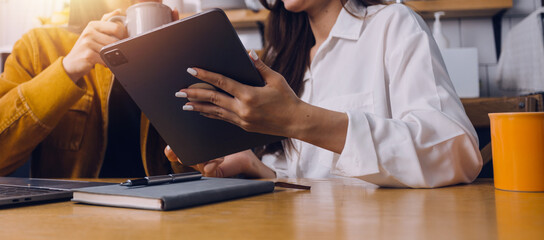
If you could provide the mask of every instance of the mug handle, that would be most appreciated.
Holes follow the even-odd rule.
[[[126,16],[123,16],[117,15],[112,17],[107,20],[109,22],[117,22],[115,21],[122,23],[124,25],[126,25]]]

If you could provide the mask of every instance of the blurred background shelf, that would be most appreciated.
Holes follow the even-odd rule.
[[[445,11],[446,13],[445,18],[472,17],[489,17],[493,16],[502,10],[510,8],[513,6],[513,0],[411,0],[409,1],[405,1],[405,5],[407,5],[427,19],[434,18],[433,13],[437,11]],[[256,26],[258,22],[264,22],[268,16],[269,10],[263,10],[255,11],[247,9],[237,9],[235,10],[227,10],[225,11],[235,28],[239,28],[252,27]],[[180,13],[180,18],[191,16],[194,13]]]
[[[263,10],[255,11],[247,9],[237,9],[233,10],[225,10],[225,12],[235,28],[241,28],[256,27],[258,22],[262,22],[261,23],[265,21],[268,15],[269,11],[267,10]],[[193,15],[195,13],[180,13],[180,19]]]
[[[502,10],[510,8],[513,6],[513,0],[415,0],[413,1],[407,1],[404,3],[427,19],[434,18],[433,13],[437,11],[445,11],[446,13],[445,18],[472,17],[489,17],[493,16]]]

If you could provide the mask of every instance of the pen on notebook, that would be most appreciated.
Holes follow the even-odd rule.
[[[120,184],[120,185],[125,186],[130,186],[151,185],[155,185],[167,183],[172,183],[188,181],[196,180],[201,179],[202,175],[198,172],[187,172],[189,173],[172,174],[156,176],[150,176],[139,179],[130,179]]]

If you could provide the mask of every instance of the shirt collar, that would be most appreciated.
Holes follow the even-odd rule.
[[[311,77],[311,73],[309,69],[306,69],[305,73],[303,77],[303,82],[305,82],[311,79],[312,75]]]
[[[346,3],[346,5],[341,11],[330,33],[331,37],[343,38],[351,40],[357,40],[360,35],[364,21],[362,18],[358,18],[351,15],[346,9],[347,8],[353,13],[357,14],[362,13],[362,17],[367,9],[359,9],[351,0]]]
[[[351,0],[349,0],[341,11],[334,26],[333,27],[330,34],[332,38],[333,37],[342,38],[350,40],[355,40],[359,39],[361,33],[363,28],[365,17],[369,17],[386,6],[387,5],[377,5],[366,7],[359,6]],[[350,12],[357,16],[359,17],[351,16]],[[345,9],[349,9],[350,13]]]

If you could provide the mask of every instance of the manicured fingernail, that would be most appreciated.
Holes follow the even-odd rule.
[[[255,51],[253,50],[251,50],[250,53],[250,57],[255,61],[257,61],[259,58]]]
[[[168,144],[166,147],[167,151],[170,151],[171,149],[171,148]]]
[[[182,109],[186,111],[190,111],[194,110],[194,107],[190,105],[184,105]]]
[[[175,97],[182,98],[187,98],[187,93],[183,92],[176,92],[175,95]]]
[[[195,76],[197,75],[197,71],[195,69],[191,68],[187,68],[187,72],[192,75]]]

